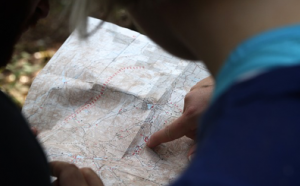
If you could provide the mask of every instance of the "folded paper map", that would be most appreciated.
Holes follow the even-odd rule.
[[[32,85],[23,108],[23,112],[31,125],[36,127],[40,131],[38,138],[45,150],[49,160],[59,160],[74,163],[80,167],[91,167],[101,178],[106,185],[169,185],[188,165],[187,153],[193,141],[185,137],[162,145],[154,149],[149,149],[145,144],[153,133],[169,124],[181,115],[183,111],[184,98],[192,86],[209,75],[203,63],[184,61],[169,54],[164,51],[145,36],[138,33],[106,22],[97,32],[84,41],[80,40],[75,31],[66,41],[36,78]],[[88,30],[90,31],[97,27],[101,21],[90,17]]]

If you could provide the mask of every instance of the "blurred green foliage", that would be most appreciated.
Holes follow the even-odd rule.
[[[68,22],[71,5],[72,0],[50,0],[51,11],[49,15],[46,19],[40,20],[39,24],[33,29],[24,34],[15,48],[15,52],[10,63],[7,66],[0,74],[0,78],[1,90],[9,95],[20,108],[21,108],[24,103],[30,87],[34,79],[39,72],[46,64],[66,39],[70,33],[69,32],[69,26]],[[108,20],[124,27],[134,29],[132,22],[129,18],[124,10],[115,10]]]

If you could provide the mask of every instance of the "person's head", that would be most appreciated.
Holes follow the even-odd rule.
[[[79,25],[80,30],[82,30],[81,34],[83,38],[89,34],[85,33],[86,28],[80,29],[86,25],[85,20],[89,13],[87,10],[100,11],[104,14],[103,18],[105,19],[105,15],[108,15],[112,9],[119,8],[126,9],[130,16],[133,20],[140,31],[141,31],[169,52],[179,57],[186,59],[195,60],[197,59],[195,55],[191,53],[189,49],[175,36],[173,30],[169,28],[169,26],[163,16],[168,13],[166,9],[171,5],[178,10],[171,10],[174,11],[180,11],[185,8],[178,4],[186,1],[170,0],[82,0],[78,0],[75,4],[71,21],[73,26]]]
[[[143,32],[163,48],[176,56],[186,59],[199,60],[203,60],[214,76],[216,74],[232,50],[240,43],[244,40],[263,31],[282,26],[299,23],[300,21],[300,1],[296,0],[83,0],[79,2],[90,2],[93,7],[104,6],[106,10],[110,10],[115,6],[123,6],[129,13],[136,24]],[[81,6],[81,8],[86,8],[86,6]]]
[[[47,16],[49,9],[49,4],[48,0],[1,0],[0,5],[0,19],[1,27],[0,32],[1,42],[0,47],[1,51],[0,60],[0,67],[5,66],[9,61],[11,57],[13,50],[14,46],[19,39],[23,32],[24,32],[30,27],[35,25],[38,21],[38,20]]]

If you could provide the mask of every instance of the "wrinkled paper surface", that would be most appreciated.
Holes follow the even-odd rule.
[[[23,112],[31,125],[36,127],[40,131],[38,138],[44,147],[49,160],[59,160],[74,163],[80,167],[91,167],[101,178],[106,185],[166,185],[172,182],[188,165],[187,153],[193,142],[186,137],[161,145],[152,151],[144,145],[152,134],[172,122],[182,114],[183,110],[184,98],[192,86],[209,75],[203,64],[181,60],[165,52],[145,36],[138,33],[106,22],[99,30],[86,41],[80,41],[75,32],[71,35],[46,66],[39,74],[32,85],[25,104],[23,108]],[[93,30],[101,21],[89,17],[89,30]]]

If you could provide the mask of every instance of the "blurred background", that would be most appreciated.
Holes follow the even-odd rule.
[[[14,55],[10,63],[4,70],[0,72],[0,89],[9,95],[17,105],[21,108],[24,103],[30,87],[34,79],[55,53],[67,38],[70,34],[69,23],[68,25],[71,4],[72,0],[50,0],[50,4],[51,8],[49,16],[45,19],[41,20],[36,27],[26,32],[22,37],[20,41],[16,46]],[[107,20],[121,26],[136,30],[132,22],[123,9],[115,9]],[[97,17],[96,14],[92,17]]]

